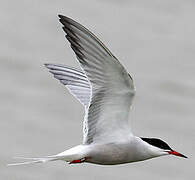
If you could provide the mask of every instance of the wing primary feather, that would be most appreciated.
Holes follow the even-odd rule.
[[[89,104],[91,93],[91,87],[88,80],[86,76],[83,72],[78,70],[74,68],[68,67],[61,65],[49,64],[45,64],[45,65],[49,70],[49,72],[53,74],[55,78],[59,80],[61,83],[65,85],[70,92],[74,96],[75,96],[86,108]]]
[[[61,65],[51,64],[45,64],[46,67],[51,70],[55,70],[63,72],[70,72],[70,73],[75,75],[76,76],[82,77],[88,81],[86,76],[83,72],[78,70],[75,68],[65,66]]]
[[[74,28],[74,29],[78,34],[82,36],[84,34],[82,34],[77,31],[81,31],[85,34],[86,34],[91,37],[91,39],[94,39],[92,40],[99,44],[99,48],[101,47],[103,51],[102,52],[104,51],[112,57],[114,57],[108,48],[106,47],[105,46],[92,32],[88,31],[85,27],[80,24],[79,24],[75,21],[67,17],[62,15],[58,15],[60,19],[59,20],[64,26],[70,29],[72,29],[74,27],[76,27],[77,29]],[[85,37],[86,36],[82,37],[85,38]],[[105,52],[104,55],[106,55]],[[89,41],[89,38],[87,38],[88,39]],[[91,43],[93,43],[92,41]],[[72,24],[72,27],[71,26]]]

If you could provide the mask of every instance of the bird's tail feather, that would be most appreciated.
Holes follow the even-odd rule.
[[[17,157],[13,158],[16,159],[24,160],[22,161],[24,162],[14,163],[7,164],[7,166],[11,166],[24,165],[32,164],[37,163],[44,163],[46,162],[59,160],[60,158],[56,156],[46,156],[48,157],[33,158]]]

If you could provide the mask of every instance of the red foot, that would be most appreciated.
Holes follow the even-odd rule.
[[[70,164],[83,163],[89,158],[85,157],[84,158],[77,160],[73,160],[73,161],[68,164]]]

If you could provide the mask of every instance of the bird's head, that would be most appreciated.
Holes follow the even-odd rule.
[[[143,138],[141,137],[142,140],[151,145],[152,145],[152,146],[157,148],[157,150],[156,150],[158,154],[157,156],[168,155],[173,155],[185,158],[187,158],[186,156],[176,151],[171,148],[170,147],[167,143],[159,139],[153,138]]]

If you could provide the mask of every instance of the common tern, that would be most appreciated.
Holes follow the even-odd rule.
[[[55,155],[37,158],[23,158],[25,162],[10,164],[11,165],[16,165],[36,163],[40,163],[59,160],[65,161],[71,164],[81,163],[85,163],[83,162],[105,165],[113,165],[141,161],[156,157],[167,155],[173,155],[186,158],[186,156],[174,150],[165,142],[156,138],[146,138],[135,136],[131,131],[128,122],[128,117],[131,105],[135,94],[135,90],[132,77],[119,61],[99,39],[85,27],[73,20],[63,15],[59,15],[59,20],[62,24],[66,39],[68,40],[76,56],[81,68],[80,70],[61,65],[49,64],[44,64],[54,76],[57,79],[78,99],[85,108],[85,115],[83,125],[83,142],[82,144]]]

